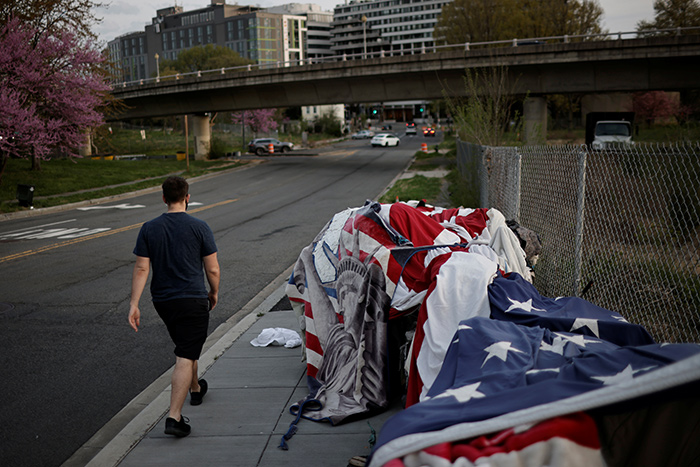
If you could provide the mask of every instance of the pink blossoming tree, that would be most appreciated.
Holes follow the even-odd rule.
[[[103,57],[91,41],[80,41],[78,37],[70,31],[39,31],[32,25],[14,18],[3,26],[0,32],[0,124],[0,181],[9,157],[31,158],[33,169],[40,169],[40,160],[47,160],[53,155],[77,155],[76,151],[85,141],[87,131],[103,123],[103,116],[97,109],[106,102],[109,87],[98,65],[103,63]]]
[[[232,122],[236,124],[241,124],[247,126],[256,134],[260,132],[263,133],[278,129],[278,123],[274,119],[276,109],[260,109],[258,110],[245,110],[247,111],[233,113],[231,117]]]

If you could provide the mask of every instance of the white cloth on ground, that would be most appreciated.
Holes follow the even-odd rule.
[[[254,339],[250,341],[251,345],[258,347],[264,347],[270,345],[283,345],[287,348],[292,348],[300,346],[302,343],[300,336],[296,331],[284,328],[266,328]]]

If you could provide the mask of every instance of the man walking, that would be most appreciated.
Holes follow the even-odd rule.
[[[187,180],[172,175],[162,184],[163,200],[167,205],[167,212],[143,225],[139,233],[134,251],[136,263],[133,271],[129,317],[130,326],[137,332],[140,324],[139,302],[152,266],[153,274],[150,288],[154,307],[165,324],[175,345],[176,362],[172,376],[172,388],[169,414],[166,420],[165,433],[179,437],[187,436],[191,430],[186,418],[182,416],[182,409],[189,389],[191,405],[199,405],[207,391],[207,382],[203,379],[198,379],[198,360],[207,336],[209,313],[217,304],[220,277],[217,250],[212,231],[206,223],[186,213],[190,197]],[[205,274],[209,287],[208,293],[204,281]]]

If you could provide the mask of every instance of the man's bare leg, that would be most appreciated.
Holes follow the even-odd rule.
[[[171,399],[169,417],[179,421],[181,417],[181,412],[193,379],[193,371],[197,362],[184,358],[176,357],[176,362],[172,376],[172,383]]]
[[[191,392],[199,392],[201,388],[200,387],[198,381],[199,381],[198,374],[198,361],[194,361],[193,368],[191,383],[189,388]]]

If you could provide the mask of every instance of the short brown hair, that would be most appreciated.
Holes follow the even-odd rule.
[[[163,195],[167,204],[183,201],[188,194],[189,186],[188,182],[184,178],[177,176],[169,176],[162,184]]]

